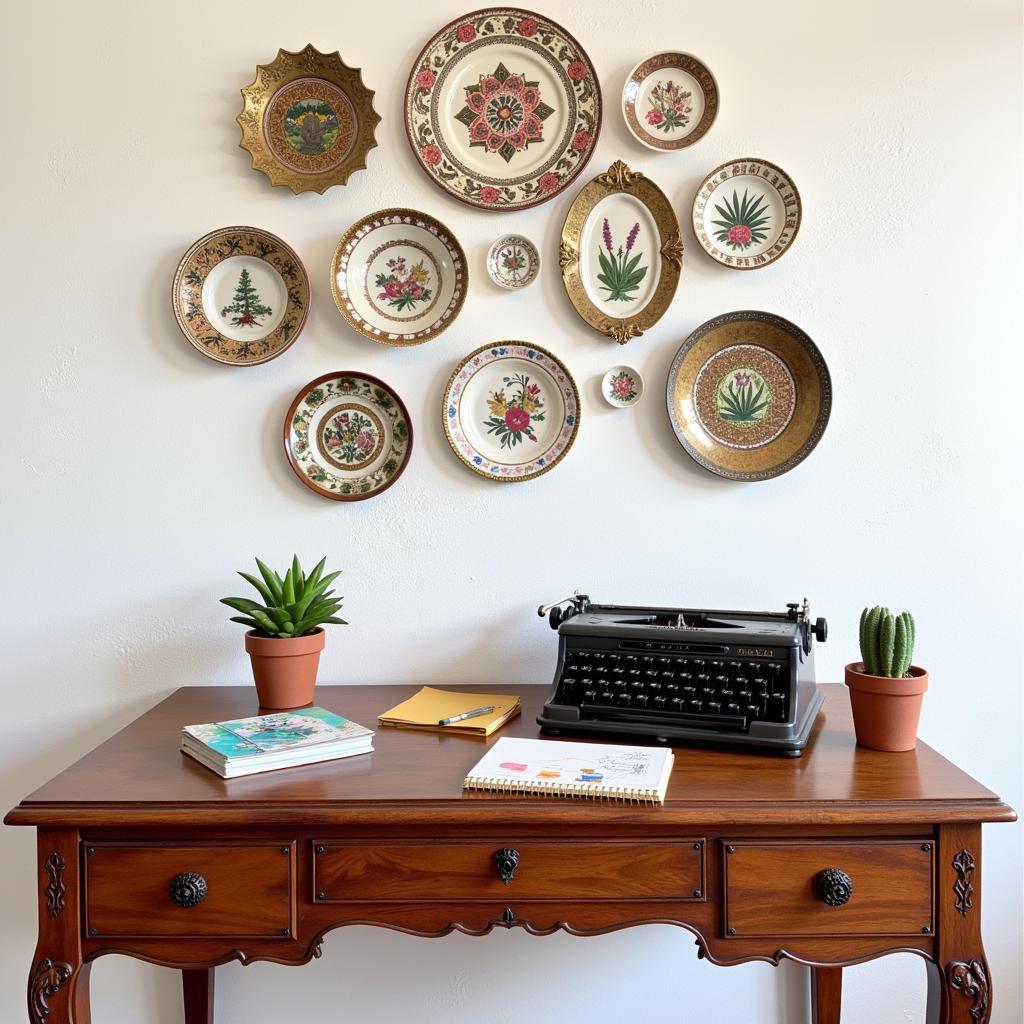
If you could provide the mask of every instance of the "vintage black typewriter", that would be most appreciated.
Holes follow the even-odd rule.
[[[826,641],[828,625],[822,617],[811,623],[808,603],[790,605],[781,613],[598,605],[579,593],[537,610],[559,634],[558,664],[549,698],[537,720],[545,731],[653,736],[664,742],[696,741],[760,747],[799,757],[824,698],[815,686],[813,640]]]

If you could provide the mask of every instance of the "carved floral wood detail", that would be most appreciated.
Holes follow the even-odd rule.
[[[964,918],[973,907],[973,876],[976,868],[975,861],[970,851],[965,848],[959,851],[952,860],[952,864],[957,876],[952,888],[955,895],[955,908]]]
[[[51,1012],[49,999],[58,993],[70,979],[73,969],[71,964],[60,961],[55,962],[48,958],[42,958],[37,966],[30,983],[28,1005],[30,1021],[34,1024],[45,1024]]]
[[[51,917],[55,918],[59,916],[65,908],[67,888],[63,880],[63,873],[67,863],[55,850],[47,859],[44,864],[49,880],[45,890],[48,910]]]
[[[951,988],[963,994],[971,1003],[969,1014],[972,1020],[985,1024],[989,1019],[989,984],[984,964],[975,958],[968,962],[960,961],[953,961],[948,964],[946,970],[948,982]]]

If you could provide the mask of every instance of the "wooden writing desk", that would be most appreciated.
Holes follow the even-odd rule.
[[[855,747],[846,688],[828,684],[825,706],[803,758],[787,759],[713,749],[679,748],[665,807],[460,792],[461,782],[486,745],[474,738],[381,729],[372,755],[225,782],[178,751],[180,726],[256,713],[252,687],[183,688],[22,802],[5,821],[38,827],[38,941],[27,982],[30,1024],[89,1024],[89,964],[102,954],[121,953],[182,970],[187,1024],[213,1022],[213,967],[231,960],[301,964],[320,954],[325,933],[344,924],[373,924],[429,937],[457,931],[483,936],[497,927],[588,935],[645,923],[678,923],[695,934],[699,955],[721,965],[788,957],[813,966],[816,1024],[839,1022],[842,967],[895,951],[915,951],[929,963],[930,1020],[944,1024],[985,1024],[990,1018],[993,986],[980,935],[981,823],[1015,820],[1012,809],[925,744],[906,754],[884,754]],[[415,691],[416,687],[321,687],[316,702],[372,727],[377,714]],[[533,737],[547,686],[492,687],[523,694],[523,714],[502,732]]]

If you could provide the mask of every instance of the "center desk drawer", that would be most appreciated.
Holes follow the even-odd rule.
[[[290,935],[294,928],[294,843],[201,845],[183,844],[142,845],[90,843],[85,846],[85,885],[86,927],[88,936],[156,937],[266,937]]]
[[[704,886],[704,840],[662,842],[550,842],[531,840],[527,841],[464,842],[314,843],[314,897],[317,902],[504,899],[514,896],[520,899],[703,899]]]

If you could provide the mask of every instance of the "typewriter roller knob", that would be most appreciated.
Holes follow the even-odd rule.
[[[813,633],[815,637],[819,642],[824,643],[827,639],[828,632],[827,621],[823,618],[819,617],[815,621],[813,628]]]
[[[838,868],[828,868],[819,874],[816,884],[816,891],[823,902],[830,906],[842,906],[850,901],[853,891],[853,885],[851,877]]]

